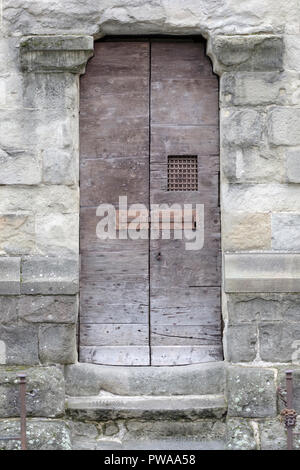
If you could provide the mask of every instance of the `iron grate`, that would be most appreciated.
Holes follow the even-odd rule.
[[[198,191],[198,165],[197,156],[168,156],[168,191]]]

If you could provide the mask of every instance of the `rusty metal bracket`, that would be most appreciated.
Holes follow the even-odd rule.
[[[281,417],[284,422],[287,433],[287,450],[293,450],[293,430],[296,425],[297,416],[297,412],[293,408],[293,371],[289,370],[285,372],[286,376],[286,390],[282,390],[279,386],[277,392],[279,397],[286,407],[280,413]]]
[[[0,435],[0,440],[6,441],[13,440],[17,440],[21,441],[21,450],[27,450],[26,433],[26,378],[26,374],[18,374],[19,382],[19,389],[20,411],[20,436],[2,437]]]

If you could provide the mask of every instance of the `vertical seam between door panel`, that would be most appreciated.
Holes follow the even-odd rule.
[[[149,203],[148,211],[149,209],[148,226],[148,274],[149,278],[148,293],[148,330],[149,340],[148,338],[149,346],[149,365],[152,365],[151,337],[151,271],[150,273],[151,265],[151,229],[151,192],[150,194],[151,188],[151,42],[149,39],[149,71],[148,75],[149,87],[148,95],[149,117],[149,129],[148,133],[149,143],[149,162],[148,193]]]

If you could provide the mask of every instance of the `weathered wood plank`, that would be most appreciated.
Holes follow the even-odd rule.
[[[128,204],[138,203],[148,203],[148,188],[145,183],[148,179],[149,169],[148,157],[132,158],[128,157],[123,159],[117,158],[112,158],[108,160],[97,159],[85,160],[81,161],[80,167],[81,189],[81,206],[97,206],[104,203],[118,205],[119,203],[119,196],[127,196],[128,200]]]
[[[151,127],[151,163],[155,161],[160,162],[169,155],[215,155],[219,153],[218,132],[218,126],[182,126],[179,124],[166,125],[154,124]]]
[[[162,292],[160,288],[151,287],[151,325],[154,326],[158,325],[189,326],[205,325],[209,326],[214,325],[219,326],[221,324],[220,311],[220,288],[199,287],[191,288],[169,288]]]
[[[212,66],[210,60],[205,54],[205,42],[203,41],[191,42],[193,41],[183,42],[177,42],[171,39],[168,41],[152,42],[151,49],[152,52],[151,69],[153,80],[155,80],[167,77],[180,79],[185,78],[195,78],[196,76],[214,78],[217,80],[217,77],[212,74]]]
[[[218,81],[214,78],[209,78],[205,79],[201,78],[175,79],[164,77],[160,80],[151,79],[151,120],[152,124],[158,124],[177,125],[180,123],[181,126],[192,125],[203,126],[217,125],[218,119]]]
[[[87,285],[83,285],[80,296],[81,312],[81,323],[133,323],[148,324],[149,311],[148,307],[149,295],[148,289],[149,285],[148,277],[140,279],[137,279],[133,282],[126,279],[118,282],[116,278],[102,283],[98,281]]]
[[[138,252],[137,250],[132,250],[126,251],[125,250],[116,253],[112,252],[94,253],[88,253],[81,257],[81,272],[83,276],[88,273],[99,275],[99,280],[101,279],[101,275],[110,274],[108,275],[114,274],[139,275],[146,275],[148,271],[148,251],[144,250]]]
[[[81,345],[86,346],[111,346],[109,345],[120,346],[147,345],[149,344],[149,331],[147,325],[139,324],[95,324],[84,324],[80,323],[80,333]]]
[[[151,363],[153,366],[184,365],[206,362],[219,361],[223,359],[222,350],[222,346],[178,346],[173,344],[172,346],[151,346]]]
[[[163,325],[153,326],[151,330],[151,346],[162,345],[170,345],[174,344],[179,345],[219,345],[221,338],[220,325],[203,325],[196,325],[189,326],[177,325]]]
[[[90,362],[98,364],[107,365],[141,366],[149,366],[150,354],[149,346],[91,346],[80,346],[80,362]]]

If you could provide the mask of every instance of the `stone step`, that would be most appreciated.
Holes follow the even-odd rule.
[[[182,366],[154,367],[134,367],[104,366],[95,364],[79,363],[65,367],[66,389],[66,395],[76,397],[85,396],[96,396],[103,392],[108,392],[115,395],[130,396],[139,396],[143,395],[158,396],[207,395],[220,395],[224,393],[225,383],[225,371],[223,362],[210,362],[201,364]]]
[[[161,419],[170,420],[189,419],[191,420],[207,418],[222,418],[226,412],[226,403],[223,395],[218,395],[213,395],[158,396],[110,396],[68,397],[66,400],[66,408],[68,415],[82,421],[87,420],[103,422],[108,420],[129,419],[139,419],[150,420]]]
[[[73,441],[73,450],[193,450],[226,450],[226,443],[224,439],[220,439],[219,436],[215,436],[211,439],[205,439],[198,440],[197,438],[193,439],[182,438],[176,439],[133,439],[125,440],[123,443],[117,440],[106,440],[108,439],[90,440],[79,439]]]

